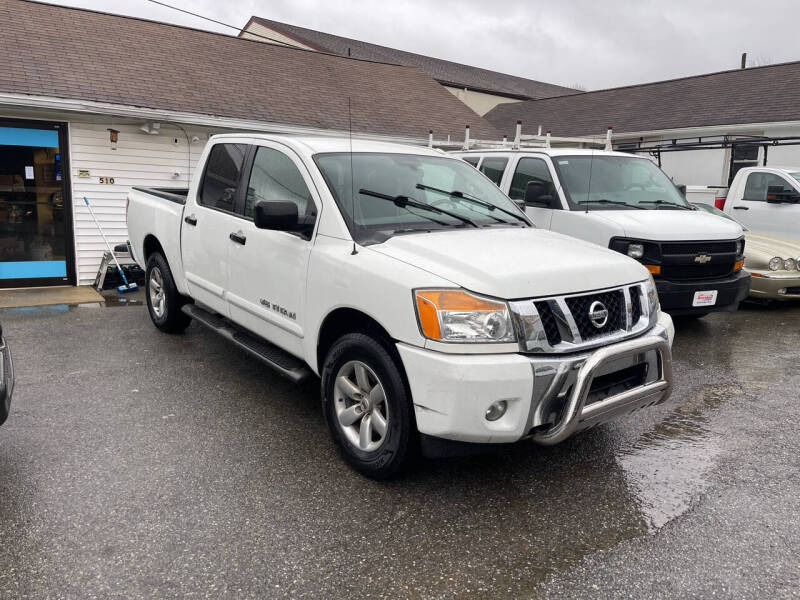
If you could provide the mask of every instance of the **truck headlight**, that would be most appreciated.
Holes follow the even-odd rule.
[[[645,283],[645,288],[650,314],[657,314],[660,309],[660,304],[656,287],[652,274],[649,274],[648,280]]]
[[[644,245],[639,243],[632,243],[628,245],[627,255],[632,258],[637,259],[641,259],[644,255]]]
[[[420,329],[425,337],[438,341],[471,343],[482,342],[514,342],[516,339],[507,303],[483,298],[462,290],[449,289],[447,290],[415,290],[415,304]]]

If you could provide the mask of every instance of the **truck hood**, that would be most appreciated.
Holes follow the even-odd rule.
[[[629,238],[655,241],[720,240],[736,239],[742,236],[743,231],[740,225],[727,219],[702,211],[670,210],[609,210],[595,211],[592,215],[618,225],[622,230],[622,235]]]
[[[576,293],[638,282],[648,278],[648,271],[637,262],[621,254],[578,239],[547,231],[532,228],[520,229],[464,229],[396,236],[369,249],[395,259],[415,266],[452,282],[456,285],[477,293],[509,300],[534,297]]]

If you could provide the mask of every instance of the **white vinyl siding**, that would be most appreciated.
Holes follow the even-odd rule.
[[[137,125],[114,125],[110,122],[93,124],[76,122],[69,123],[69,151],[77,277],[79,285],[93,283],[105,249],[103,240],[84,203],[83,196],[87,197],[111,245],[125,242],[127,238],[125,215],[126,196],[132,186],[171,187],[188,187],[189,178],[207,140],[207,132],[188,131],[189,138],[199,137],[194,143],[188,143],[183,131],[168,124],[162,124],[158,135],[145,134]],[[116,149],[111,150],[108,128],[118,129],[119,133]],[[114,177],[114,184],[100,184],[100,177]],[[79,170],[89,170],[90,178],[78,177]]]

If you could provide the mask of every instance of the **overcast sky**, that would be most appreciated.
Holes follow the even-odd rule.
[[[756,2],[734,0],[366,0],[164,0],[168,3],[241,28],[253,15],[534,79],[559,84],[595,89],[738,68],[741,53],[747,50],[750,64],[800,60],[800,36],[794,31],[800,19],[800,0],[763,0]],[[103,10],[234,34],[235,31],[141,0],[57,0],[53,3]]]

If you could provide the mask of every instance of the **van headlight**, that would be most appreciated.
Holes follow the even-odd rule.
[[[515,342],[516,338],[511,320],[507,303],[478,296],[462,290],[453,289],[419,290],[414,291],[416,310],[420,329],[424,336],[430,339],[443,342],[486,343]]]
[[[648,279],[645,283],[645,288],[650,314],[657,314],[660,309],[660,304],[656,287],[652,274],[648,274]]]

